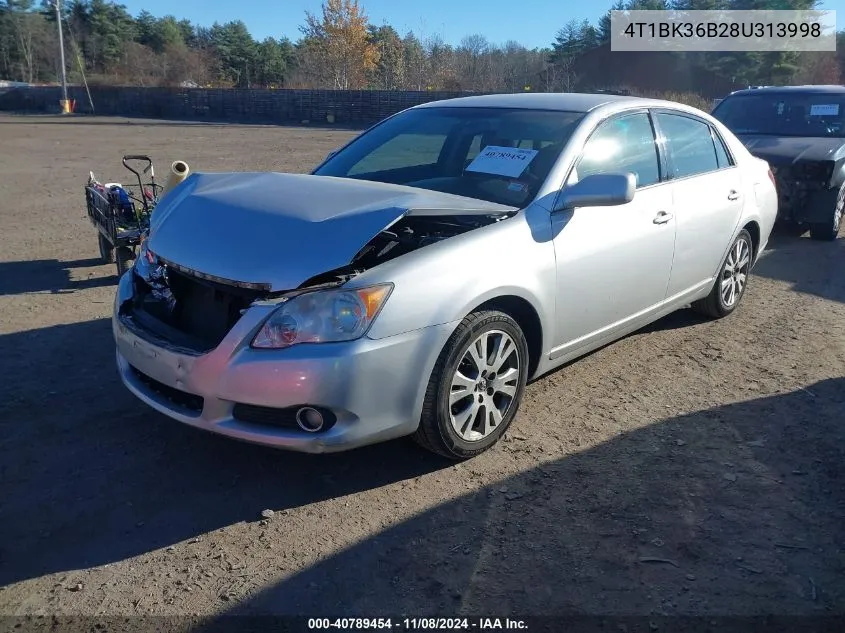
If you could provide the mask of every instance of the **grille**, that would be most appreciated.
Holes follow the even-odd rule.
[[[181,330],[194,336],[215,347],[221,342],[240,317],[240,310],[246,306],[240,297],[224,288],[214,287],[171,269],[168,274],[171,290],[176,298],[178,314],[175,325]]]
[[[206,353],[216,348],[240,318],[242,311],[261,295],[259,291],[237,288],[199,279],[170,268],[167,273],[167,286],[164,290],[154,291],[147,281],[135,274],[135,295],[131,309],[139,326],[166,340],[199,353]]]
[[[151,391],[163,397],[172,403],[186,410],[198,414],[202,412],[204,403],[204,399],[200,396],[182,391],[168,386],[156,380],[130,365],[133,374]]]

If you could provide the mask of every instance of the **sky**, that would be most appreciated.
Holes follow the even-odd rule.
[[[529,48],[550,46],[558,30],[570,19],[588,19],[594,23],[613,4],[611,0],[359,0],[372,24],[389,23],[403,35],[411,29],[422,38],[438,33],[447,43],[456,44],[466,35],[479,33],[495,44],[501,44],[512,38]],[[216,21],[221,23],[238,19],[244,21],[254,38],[263,39],[268,36],[289,38],[295,41],[300,37],[299,26],[303,24],[306,10],[319,15],[321,0],[181,0],[177,3],[172,0],[119,0],[134,17],[144,8],[159,18],[170,13],[179,19],[186,18],[199,25],[210,26]],[[837,11],[837,31],[845,25],[845,0],[824,0],[819,8]]]

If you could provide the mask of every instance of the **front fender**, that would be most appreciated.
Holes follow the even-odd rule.
[[[431,326],[457,322],[482,303],[503,296],[515,296],[528,302],[538,314],[544,332],[550,332],[553,322],[555,291],[555,259],[548,212],[532,214],[520,213],[513,217],[425,247],[369,270],[355,279],[355,287],[386,282],[394,283],[394,290],[368,333],[369,337],[377,339]]]

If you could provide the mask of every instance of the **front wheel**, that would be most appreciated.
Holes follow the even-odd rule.
[[[827,221],[820,223],[813,223],[810,227],[810,235],[812,239],[823,241],[832,241],[836,239],[839,233],[843,210],[845,207],[845,186],[843,186],[839,192],[835,206]]]
[[[487,450],[499,440],[515,416],[524,392],[528,374],[528,349],[524,335],[518,324],[507,314],[493,310],[474,312],[467,316],[456,329],[440,354],[427,386],[419,428],[414,436],[415,441],[427,449],[454,460],[471,458]]]
[[[709,295],[704,299],[694,302],[692,306],[696,311],[713,318],[722,318],[732,313],[738,306],[746,290],[753,258],[753,241],[748,231],[744,229],[739,233],[731,247],[721,267],[720,272]]]

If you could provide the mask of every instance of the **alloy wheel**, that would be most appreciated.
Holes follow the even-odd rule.
[[[731,308],[738,302],[745,288],[751,262],[751,244],[742,236],[733,246],[726,260],[722,273],[721,279],[720,294],[725,308]]]
[[[452,378],[449,396],[449,410],[452,427],[463,440],[473,442],[483,440],[500,425],[511,407],[518,388],[520,373],[520,357],[518,348],[511,336],[500,330],[490,330],[477,337],[465,351]]]

